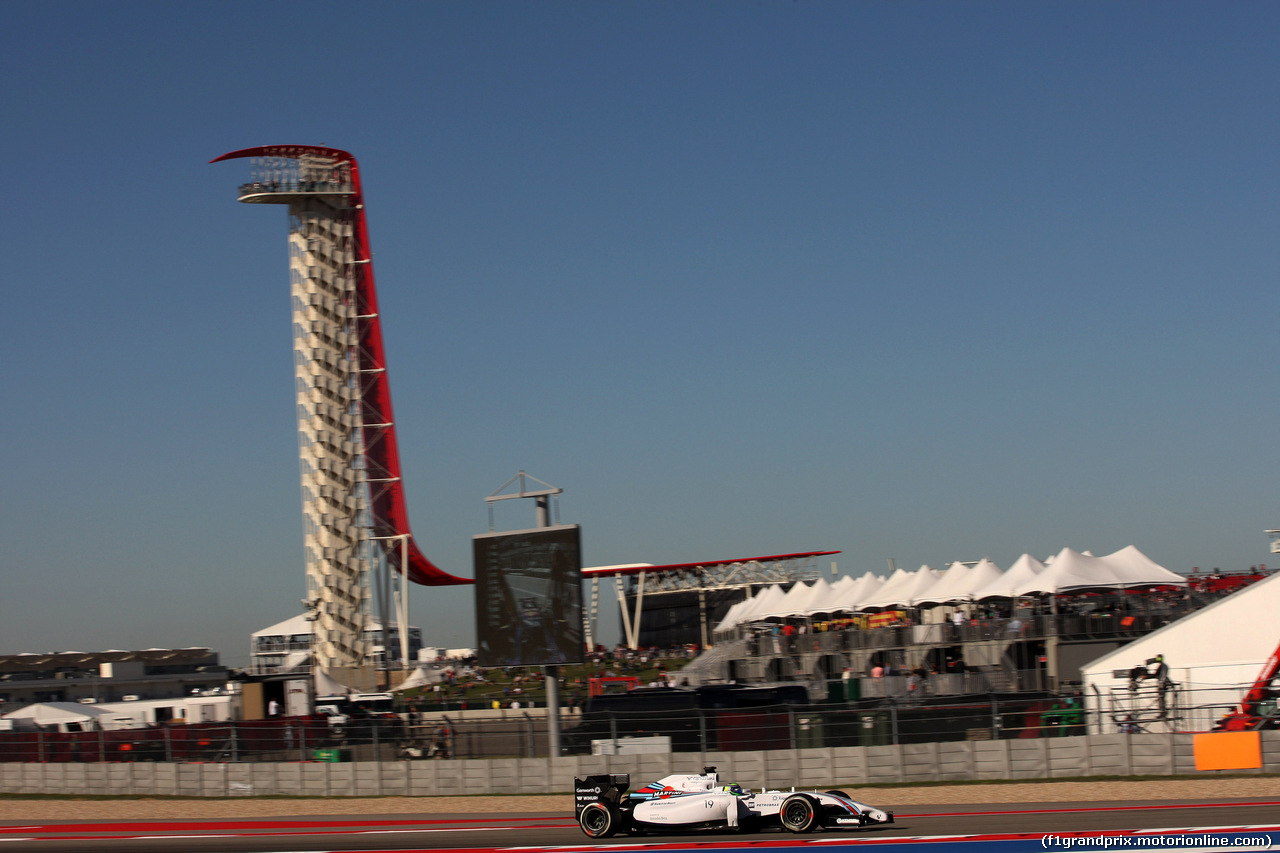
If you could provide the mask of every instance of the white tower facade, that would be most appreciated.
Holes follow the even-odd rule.
[[[472,582],[440,571],[419,552],[408,525],[358,170],[355,159],[344,151],[306,146],[269,146],[230,153],[217,160],[249,158],[253,167],[250,182],[240,187],[240,202],[289,206],[289,260],[308,619],[314,623],[313,661],[323,671],[368,664],[365,632],[370,620],[370,576],[378,567],[386,570],[379,587],[381,598],[397,597],[397,623],[407,622],[407,579],[429,586]],[[389,624],[391,613],[382,614],[383,624]]]

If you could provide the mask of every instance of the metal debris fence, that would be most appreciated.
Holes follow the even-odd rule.
[[[902,745],[961,741],[1053,738],[1095,733],[1145,733],[1208,730],[1229,706],[1197,704],[1185,691],[1169,696],[1166,718],[1138,715],[1128,724],[1114,706],[1085,708],[1078,697],[1045,695],[1037,698],[928,696],[751,708],[699,708],[676,711],[614,710],[583,713],[562,718],[562,752],[584,755],[597,751],[624,752],[650,738],[669,738],[672,752],[752,751]],[[546,716],[534,713],[482,719],[462,714],[412,714],[354,718],[340,728],[321,715],[228,723],[179,724],[107,731],[58,732],[54,731],[0,732],[0,762],[298,762],[391,761],[406,759],[546,758],[549,742]]]

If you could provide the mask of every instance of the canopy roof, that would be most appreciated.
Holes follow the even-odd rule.
[[[799,615],[804,614],[813,589],[802,582],[796,582],[775,605],[767,608],[762,607],[752,612],[751,619],[756,620],[775,618],[783,618],[793,615]]]
[[[435,682],[428,676],[424,668],[418,667],[398,686],[393,688],[393,692],[404,691],[429,685]]]
[[[307,618],[309,614],[303,613],[252,633],[251,637],[276,636],[297,636],[314,634],[314,622]],[[365,632],[382,630],[381,620],[374,618],[367,621],[365,625]],[[413,630],[417,627],[411,625],[409,629]]]
[[[774,584],[758,594],[747,602],[752,606],[746,607],[738,614],[738,623],[751,621],[761,617],[756,614],[766,612],[782,600],[785,594],[779,584]]]
[[[876,595],[885,584],[885,579],[868,571],[862,576],[855,580],[848,576],[841,579],[833,593],[836,599],[836,611],[854,612],[860,609],[865,601]]]
[[[811,587],[805,605],[804,614],[810,616],[820,613],[832,613],[837,609],[833,586],[824,578],[819,578]]]
[[[910,584],[914,575],[904,569],[897,568],[873,594],[868,596],[856,606],[858,610],[862,610],[883,607],[896,602],[899,592]]]
[[[966,599],[971,585],[970,580],[972,568],[960,562],[953,562],[938,578],[919,600],[917,604],[940,604],[950,601]]]
[[[740,620],[740,614],[754,605],[754,599],[747,598],[732,605],[712,631],[716,632],[725,631],[737,625]]]
[[[1029,554],[1024,553],[1006,572],[993,578],[985,585],[975,590],[972,597],[976,600],[999,597],[1012,598],[1020,594],[1019,590],[1026,584],[1033,583],[1035,578],[1047,568],[1045,564]]]
[[[53,725],[70,722],[81,722],[118,713],[117,711],[100,708],[91,705],[72,702],[45,702],[31,704],[19,709],[3,714],[3,718],[16,720],[21,719],[30,720],[37,725]]]
[[[899,577],[895,573],[871,599],[863,603],[859,609],[885,608],[903,606],[907,607],[916,606],[940,577],[940,573],[926,565],[922,565],[916,572],[905,572]]]
[[[1105,557],[1096,557],[1065,548],[1055,556],[1051,564],[1031,582],[1023,585],[1016,594],[1047,593],[1051,594],[1092,589],[1117,589],[1172,585],[1181,586],[1186,584],[1186,579],[1156,564],[1131,545]]]
[[[321,697],[349,695],[357,691],[337,681],[320,668],[316,668],[313,672],[315,695]]]
[[[1103,558],[1065,548],[1045,563],[1025,553],[1004,573],[988,558],[970,566],[956,561],[944,573],[925,566],[912,573],[899,568],[886,580],[868,572],[855,580],[847,575],[832,585],[822,578],[810,585],[797,583],[785,595],[778,585],[731,607],[715,630],[722,631],[753,620],[812,616],[819,613],[854,612],[899,607],[918,607],[1002,597],[1009,598],[1040,594],[1055,594],[1096,589],[1115,589],[1186,585],[1186,579],[1154,562],[1131,544]]]
[[[1129,545],[1103,558],[1113,566],[1125,585],[1169,585],[1182,586],[1187,584],[1186,578],[1160,566],[1132,545]]]

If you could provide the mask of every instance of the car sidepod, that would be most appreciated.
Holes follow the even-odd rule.
[[[658,828],[692,828],[711,825],[721,825],[737,827],[742,813],[736,795],[720,791],[709,791],[702,793],[685,793],[674,796],[655,798],[635,803],[632,818],[638,826]]]

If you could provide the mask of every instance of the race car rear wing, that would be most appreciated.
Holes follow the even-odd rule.
[[[618,805],[629,787],[629,774],[605,774],[601,775],[592,775],[585,778],[575,777],[575,817],[581,814],[586,805],[595,802],[607,802]]]

